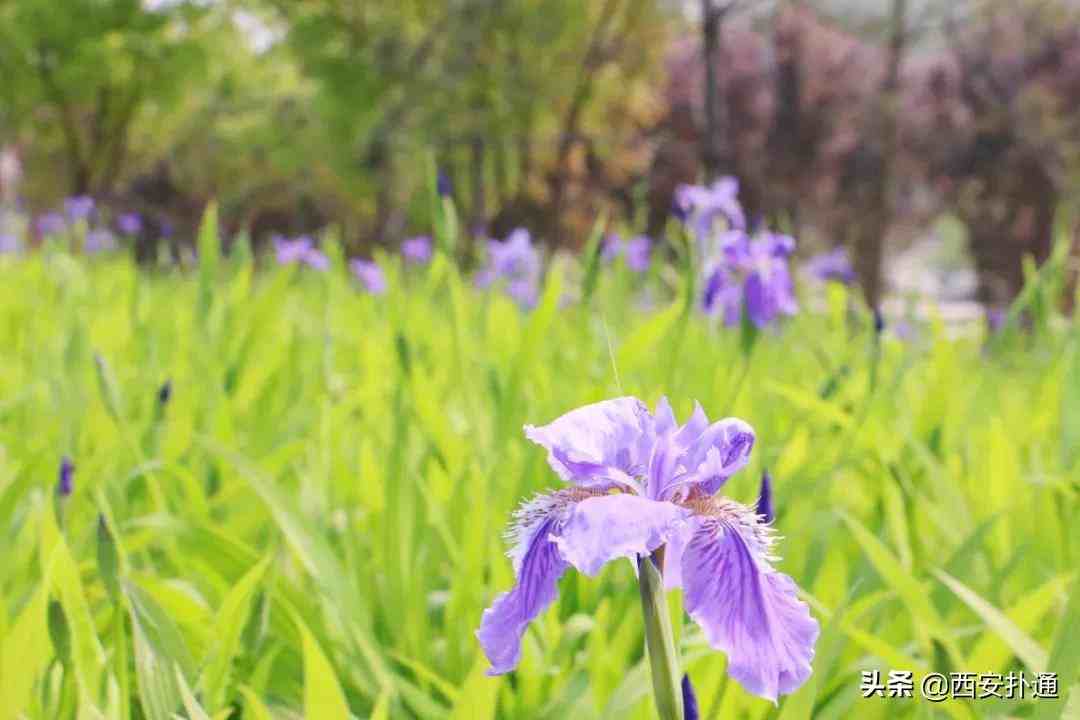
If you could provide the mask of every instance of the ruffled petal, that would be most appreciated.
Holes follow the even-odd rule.
[[[754,429],[747,423],[737,418],[725,418],[710,425],[691,443],[682,460],[682,465],[691,476],[693,483],[697,485],[708,495],[712,495],[735,473],[744,467],[748,462],[755,440]]]
[[[796,583],[770,566],[771,533],[751,509],[728,500],[713,500],[694,521],[696,527],[682,554],[682,577],[685,607],[689,615],[701,626],[710,645],[728,655],[730,673],[747,691],[775,702],[779,694],[791,693],[809,677],[819,627],[806,605],[796,597]]]
[[[521,639],[529,623],[556,599],[558,580],[568,566],[552,539],[552,533],[557,531],[565,521],[574,503],[582,497],[581,491],[566,490],[539,497],[523,505],[516,513],[508,537],[513,543],[510,552],[516,575],[516,585],[509,591],[499,595],[484,613],[476,635],[490,663],[489,675],[503,674],[515,668],[519,662]]]
[[[649,554],[685,525],[691,511],[671,503],[655,501],[628,493],[590,497],[577,504],[559,534],[555,539],[565,560],[586,575],[594,575],[609,561],[618,558]]]
[[[638,398],[624,397],[587,405],[569,412],[545,426],[526,425],[524,429],[527,438],[548,450],[548,463],[563,480],[586,486],[609,484],[644,475],[652,444],[653,420],[646,406]]]

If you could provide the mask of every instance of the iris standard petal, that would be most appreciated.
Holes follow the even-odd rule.
[[[614,559],[648,554],[664,543],[684,525],[691,512],[687,509],[667,502],[660,502],[629,494],[615,494],[591,497],[582,501],[574,507],[560,534],[555,539],[565,560],[585,575],[594,575],[608,562]]]
[[[653,415],[654,419],[654,429],[657,434],[662,434],[678,428],[678,424],[673,410],[667,397],[663,395],[657,402],[655,411]]]
[[[753,510],[728,500],[711,500],[703,503],[694,521],[696,527],[682,554],[682,574],[685,607],[689,615],[701,626],[710,645],[726,653],[729,661],[729,672],[747,691],[775,702],[779,694],[791,693],[809,677],[819,627],[805,603],[797,599],[795,582],[771,567],[769,554],[772,538],[768,527],[760,523]]]
[[[747,465],[755,440],[755,435],[751,426],[738,418],[725,418],[710,425],[703,431],[688,449],[682,461],[683,465],[693,481],[708,495],[712,495],[734,474]]]
[[[491,665],[487,674],[496,675],[508,672],[518,665],[520,657],[521,639],[529,623],[556,599],[558,580],[568,566],[552,539],[552,533],[560,528],[576,498],[582,497],[580,490],[565,490],[536,498],[526,503],[517,511],[508,536],[512,543],[510,553],[516,573],[516,584],[511,590],[498,596],[484,612],[476,635]]]
[[[624,397],[587,405],[567,413],[547,425],[538,427],[530,425],[523,427],[526,437],[548,450],[548,463],[563,480],[583,485],[597,485],[613,482],[602,470],[607,467],[619,471],[621,477],[643,476],[651,447],[652,419],[645,404],[633,397]]]

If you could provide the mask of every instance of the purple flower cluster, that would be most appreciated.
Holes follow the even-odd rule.
[[[38,217],[36,223],[37,230],[40,235],[46,237],[63,233],[67,228],[67,224],[64,215],[58,212],[47,212]]]
[[[14,233],[6,232],[0,232],[0,255],[18,253],[22,247],[19,239]]]
[[[84,247],[84,251],[88,254],[95,254],[115,249],[117,245],[115,237],[111,231],[99,228],[90,231],[86,234]]]
[[[640,235],[624,241],[618,234],[613,233],[606,237],[601,253],[603,260],[609,263],[615,261],[618,257],[622,256],[628,268],[637,273],[642,273],[648,270],[651,260],[652,241],[648,236]]]
[[[326,255],[315,247],[311,238],[307,236],[301,236],[294,239],[288,239],[278,236],[274,238],[276,258],[279,265],[287,265],[299,263],[323,272],[329,268],[329,260]]]
[[[546,449],[548,464],[568,486],[526,501],[515,514],[509,534],[516,585],[498,597],[483,614],[477,636],[495,674],[507,673],[519,663],[522,637],[529,623],[556,599],[558,579],[571,566],[591,577],[611,560],[650,555],[662,547],[664,586],[684,589],[684,607],[712,647],[728,655],[728,672],[751,693],[773,700],[798,688],[809,677],[819,628],[790,578],[772,567],[775,535],[758,511],[717,494],[728,478],[746,465],[755,440],[754,430],[744,421],[732,417],[711,423],[699,405],[685,424],[679,425],[667,400],[662,398],[653,413],[637,398],[624,397],[577,408],[543,427],[525,426],[525,437]],[[771,514],[771,502],[767,496],[759,506]]]
[[[426,264],[431,260],[432,254],[432,244],[430,236],[416,236],[405,239],[401,245],[401,252],[406,263],[418,265]]]
[[[349,263],[350,270],[367,292],[373,295],[383,295],[387,289],[387,283],[382,268],[375,262],[354,257]]]
[[[817,255],[809,259],[804,266],[807,273],[812,277],[822,282],[836,282],[846,285],[851,285],[856,279],[856,274],[846,250],[843,246],[837,246],[831,250]]]
[[[693,234],[702,262],[702,306],[706,313],[721,315],[725,325],[739,325],[744,315],[758,328],[767,326],[782,316],[795,314],[798,310],[793,281],[789,269],[789,259],[795,248],[795,241],[791,236],[764,231],[751,235],[746,231],[744,214],[737,200],[738,184],[734,178],[722,178],[710,186],[680,186],[676,192],[676,208]]]
[[[534,307],[538,301],[541,270],[541,260],[538,250],[533,246],[530,233],[521,227],[511,232],[504,241],[489,240],[487,248],[487,263],[476,276],[475,281],[478,288],[487,288],[497,283],[503,283],[506,293],[523,308],[528,309]]]
[[[143,225],[141,216],[137,213],[133,212],[127,212],[119,215],[116,220],[116,227],[122,235],[129,236],[136,236],[141,232]]]
[[[64,213],[71,222],[88,221],[95,208],[95,202],[92,197],[85,195],[69,197],[64,200]]]

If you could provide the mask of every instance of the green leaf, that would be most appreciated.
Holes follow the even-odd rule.
[[[1059,676],[1059,697],[1055,699],[1041,699],[1037,705],[1034,717],[1038,720],[1047,720],[1058,717],[1068,698],[1069,688],[1076,688],[1075,681],[1080,673],[1080,644],[1077,640],[1080,636],[1080,573],[1073,581],[1065,611],[1055,632],[1055,638],[1046,667]],[[1077,702],[1074,698],[1073,705]]]
[[[937,636],[941,634],[942,622],[938,614],[931,604],[925,587],[905,569],[882,542],[854,518],[844,513],[840,513],[842,518],[875,569],[889,587],[896,591],[911,614],[917,628],[931,635]]]
[[[603,251],[603,239],[604,231],[607,225],[607,213],[605,209],[597,215],[584,248],[582,256],[586,262],[584,277],[582,284],[582,299],[585,304],[589,303],[595,291],[599,276]]]
[[[1005,611],[1005,615],[1024,633],[1030,633],[1036,630],[1044,617],[1055,605],[1068,586],[1070,575],[1060,575],[1024,595],[1019,601]],[[968,666],[995,670],[1003,668],[1015,650],[1010,651],[1010,645],[998,634],[986,633],[974,647],[969,656]]]
[[[487,660],[482,654],[478,654],[468,675],[465,680],[458,700],[449,716],[449,720],[491,720],[495,719],[497,691],[499,686],[499,680],[486,676]]]
[[[119,558],[115,540],[108,526],[107,520],[104,514],[99,514],[97,526],[97,562],[99,574],[113,603],[120,603],[119,566]]]
[[[205,208],[198,233],[197,242],[199,265],[198,316],[205,326],[214,298],[220,254],[220,242],[218,226],[218,214],[216,202],[211,201]]]
[[[241,636],[248,619],[252,600],[272,558],[268,555],[251,569],[230,589],[218,611],[213,632],[214,644],[209,652],[202,674],[201,684],[210,712],[224,707],[226,700],[225,694],[233,661],[240,649]]]
[[[655,359],[657,350],[663,339],[675,324],[683,311],[680,303],[673,303],[640,325],[620,344],[615,357],[616,365],[621,375],[626,375],[638,371]]]
[[[210,720],[209,716],[195,697],[187,683],[179,667],[175,667],[175,672],[181,695],[183,705],[187,713],[187,720]]]
[[[132,582],[124,583],[124,592],[129,604],[135,655],[136,682],[142,707],[149,720],[169,720],[183,702],[181,688],[177,678],[180,672],[185,678],[193,675],[194,664],[182,635],[172,620],[154,601],[150,596]]]
[[[331,664],[308,628],[298,617],[293,617],[302,638],[304,669],[304,717],[330,720],[349,720],[349,710],[336,674]]]
[[[936,570],[932,572],[941,582],[947,586],[1000,637],[1004,640],[1022,661],[1034,672],[1042,672],[1046,669],[1047,657],[1046,651],[1042,648],[1002,612],[969,588],[943,571]]]

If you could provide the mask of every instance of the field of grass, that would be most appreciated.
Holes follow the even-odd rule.
[[[641,279],[617,268],[602,272],[589,304],[560,302],[576,281],[560,264],[548,273],[539,307],[524,313],[498,292],[479,292],[441,255],[423,270],[388,263],[391,290],[381,298],[360,292],[333,250],[331,272],[255,264],[244,252],[222,257],[205,237],[197,270],[141,271],[127,257],[80,259],[52,250],[0,263],[0,718],[428,718],[651,718],[653,713],[637,587],[631,563],[618,563],[593,579],[567,573],[557,602],[527,633],[518,671],[490,679],[474,635],[482,609],[514,580],[501,533],[519,500],[560,482],[520,429],[595,400],[631,393],[651,404],[666,394],[682,419],[698,399],[711,417],[742,416],[759,434],[750,465],[724,488],[728,495],[752,503],[763,468],[772,473],[782,570],[797,580],[822,627],[812,678],[778,707],[743,692],[670,596],[684,664],[696,687],[703,718],[1060,717],[1080,669],[1080,326],[1039,307],[1032,330],[953,337],[932,322],[904,341],[887,330],[880,338],[841,287],[831,287],[821,312],[805,312],[753,342],[683,309],[678,274]],[[1058,672],[1059,700],[961,700],[933,703],[919,697],[917,679],[929,671],[1020,672]],[[914,699],[861,698],[860,672],[914,670]],[[74,461],[74,492],[61,499],[54,488],[62,456]],[[642,282],[650,286],[651,310],[636,299]],[[1042,288],[1034,277],[1029,311]]]

